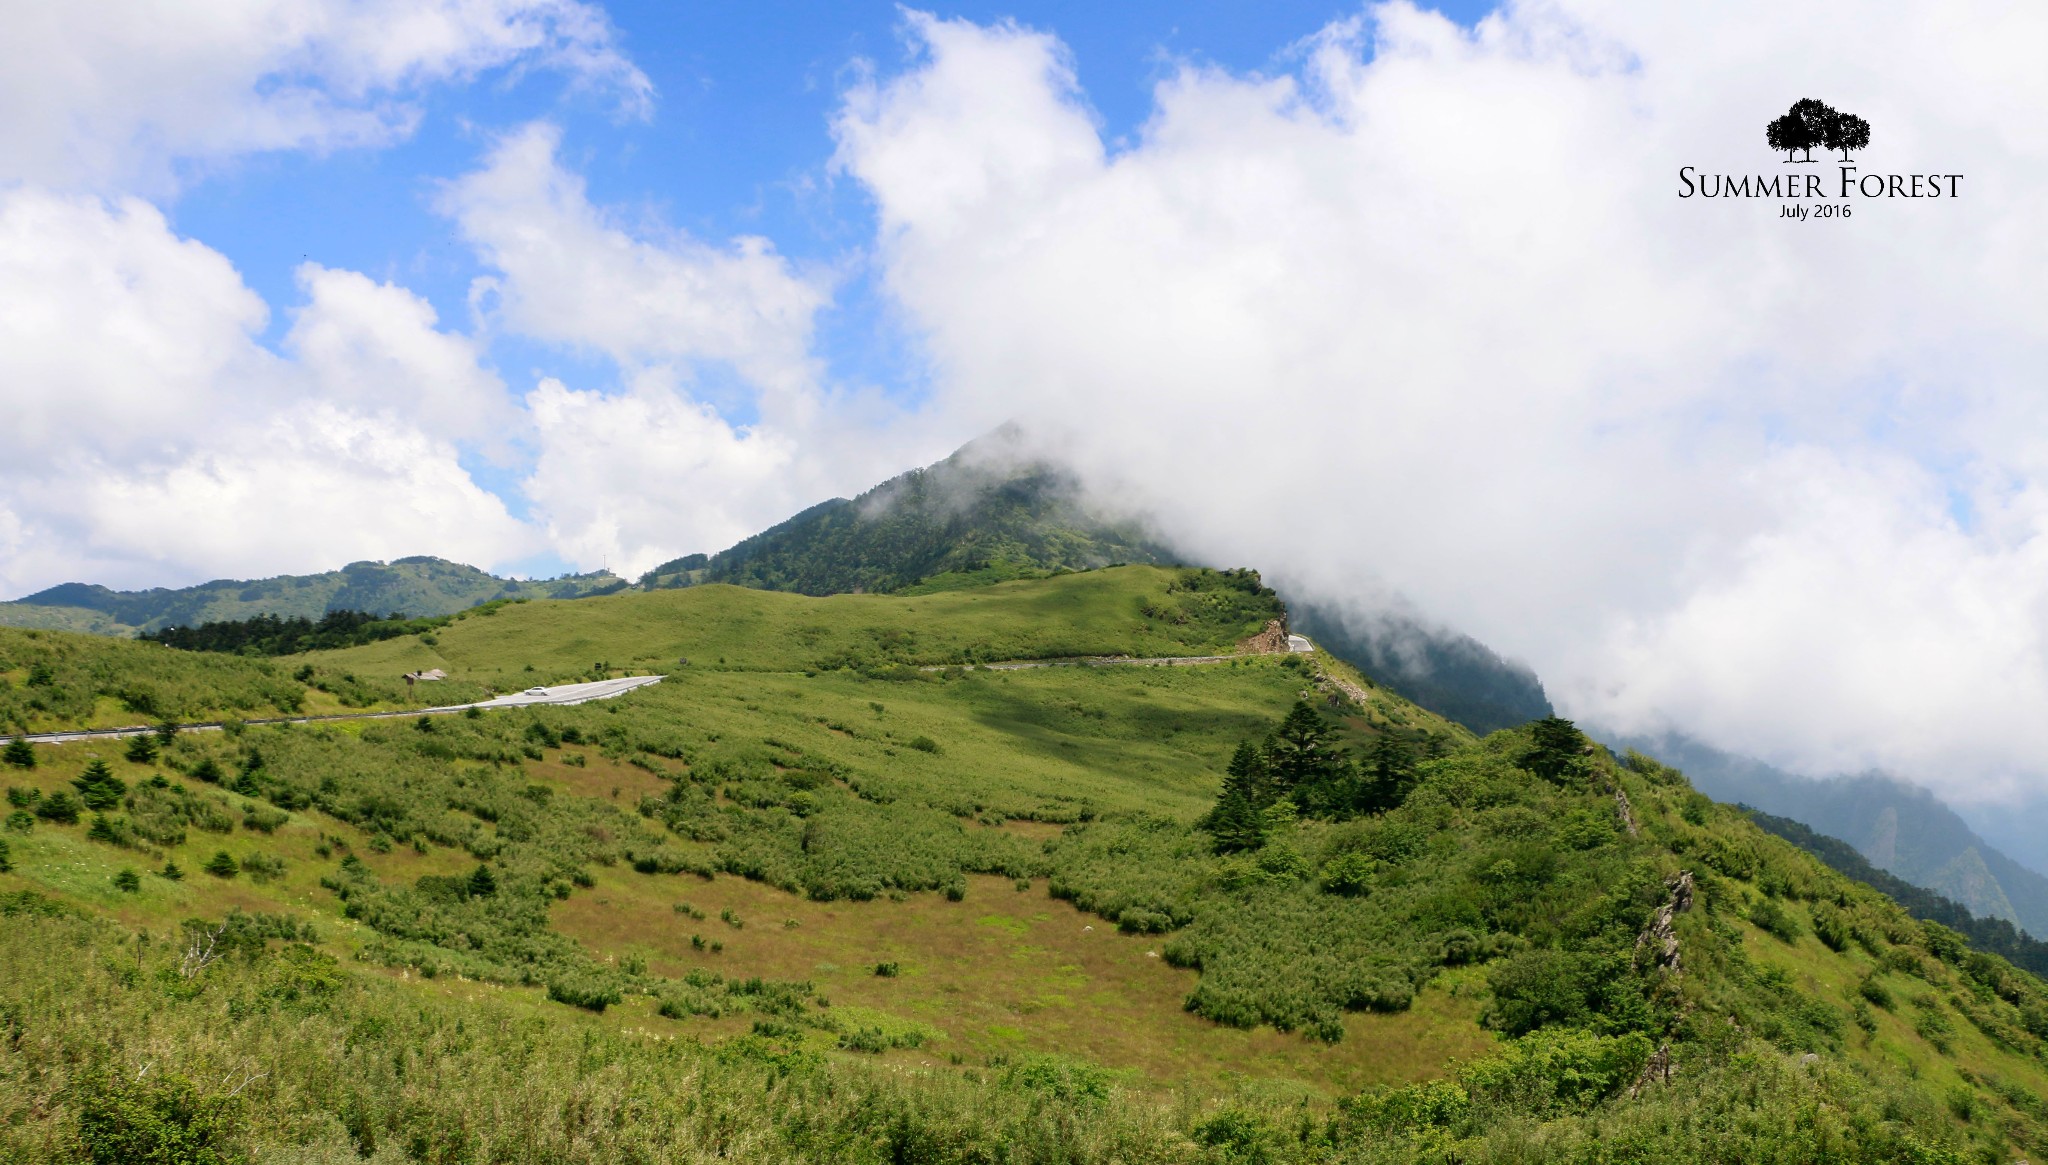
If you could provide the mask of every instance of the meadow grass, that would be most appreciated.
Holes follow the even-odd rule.
[[[506,607],[444,628],[434,657],[471,684],[573,677],[692,652],[665,683],[584,707],[184,735],[148,762],[113,741],[35,747],[35,767],[0,770],[23,804],[0,879],[0,1020],[32,1057],[0,1072],[0,1146],[33,1159],[79,1145],[101,1104],[132,1115],[186,1102],[132,1078],[143,1062],[171,1067],[232,1131],[233,1150],[443,1160],[1055,1160],[1780,1160],[1998,1159],[2043,1144],[2048,988],[1841,877],[1649,760],[1576,752],[1539,762],[1531,730],[1473,739],[1329,660],[1263,656],[1216,665],[987,671],[958,661],[1046,654],[1191,654],[1227,646],[1248,626],[1180,612],[1174,572],[1128,568],[940,594],[819,599],[718,588]],[[1349,821],[1274,817],[1256,850],[1220,854],[1197,822],[1216,801],[1225,762],[1303,699],[1332,714],[1338,742],[1362,751],[1391,733],[1424,757],[1405,802]],[[388,641],[293,664],[350,694],[428,645]],[[1657,970],[1638,938],[1681,870],[1696,876],[1696,905],[1675,918],[1685,973]],[[187,919],[215,928],[237,911],[253,945],[201,977],[178,973]],[[101,762],[128,790],[122,802],[63,825],[33,814]],[[1662,1042],[1680,1059],[1677,1082],[1625,1097],[1639,1063]],[[94,916],[49,919],[37,894]],[[1614,790],[1630,799],[1641,836],[1623,830]],[[223,852],[240,871],[230,879],[203,872]],[[1871,983],[1891,1006],[1862,1006]]]

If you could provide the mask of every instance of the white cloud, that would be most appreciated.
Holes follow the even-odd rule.
[[[247,576],[289,570],[331,569],[346,561],[430,552],[461,561],[493,563],[531,550],[535,543],[494,497],[480,489],[458,463],[455,449],[398,420],[352,413],[316,403],[280,412],[248,425],[229,425],[218,442],[154,471],[106,473],[80,488],[74,511],[90,533],[90,546],[105,554],[158,563],[206,564],[208,571]]]
[[[63,185],[166,187],[179,163],[206,163],[256,151],[295,149],[321,150],[386,143],[409,132],[419,113],[411,99],[426,85],[466,81],[491,68],[533,65],[567,72],[577,84],[610,91],[629,112],[645,113],[653,93],[647,78],[619,51],[602,10],[577,0],[71,0],[11,6],[0,48],[0,177]]]
[[[537,440],[538,462],[523,488],[557,552],[589,569],[607,561],[614,570],[634,574],[682,553],[718,550],[825,496],[857,490],[903,468],[905,451],[919,444],[923,420],[876,412],[870,401],[828,388],[812,350],[815,316],[831,299],[825,277],[796,268],[763,239],[745,236],[716,245],[665,227],[634,222],[589,202],[583,181],[558,161],[559,130],[542,122],[500,140],[479,169],[445,186],[439,205],[493,273],[479,280],[472,295],[494,328],[606,356],[617,367],[623,390],[575,389],[548,379],[526,399]]]
[[[523,487],[543,519],[552,546],[564,556],[590,567],[606,561],[614,571],[631,577],[691,549],[722,549],[783,517],[806,483],[794,440],[773,430],[736,430],[710,408],[680,395],[659,376],[644,376],[630,391],[617,395],[572,391],[553,379],[545,381],[526,399],[540,437],[541,456]]]
[[[1018,414],[1048,432],[1094,479],[1158,513],[1173,533],[1213,557],[1262,565],[1302,587],[1342,595],[1390,588],[1538,668],[1570,714],[1692,727],[1720,743],[1811,769],[1890,764],[1959,798],[1997,793],[2020,772],[2044,784],[2048,575],[2038,570],[2043,514],[2048,232],[2038,212],[2048,184],[2048,83],[2027,49],[2048,36],[2048,14],[1996,4],[1911,5],[1874,20],[1863,6],[1738,4],[1705,10],[1565,0],[1512,5],[1471,32],[1400,3],[1303,41],[1296,72],[1262,79],[1187,67],[1158,87],[1156,114],[1128,150],[1106,150],[1055,40],[1030,30],[911,17],[912,68],[851,92],[838,125],[839,162],[876,200],[882,277],[926,340],[946,409],[979,424]],[[1858,203],[1852,221],[1782,222],[1776,203],[1679,200],[1677,168],[1779,173],[1761,126],[1794,99],[1810,94],[1864,114],[1876,128],[1864,169],[1966,173],[1961,200]]]
[[[297,312],[283,346],[306,370],[310,386],[323,401],[399,417],[450,441],[502,438],[519,423],[498,377],[480,366],[481,354],[471,337],[438,330],[437,313],[424,299],[399,286],[378,283],[359,273],[306,264],[298,271],[298,281],[309,302]]]
[[[671,364],[687,367],[727,365],[765,397],[764,408],[800,409],[817,388],[817,368],[809,353],[814,316],[830,297],[824,282],[795,270],[764,238],[743,236],[719,248],[675,231],[656,238],[640,238],[588,201],[582,179],[558,163],[559,130],[539,122],[505,138],[493,149],[482,168],[446,186],[440,204],[485,263],[500,274],[479,286],[478,295],[495,294],[495,306],[505,325],[526,335],[600,351],[628,369]]]
[[[157,210],[141,201],[58,196],[30,188],[0,189],[0,334],[0,383],[6,386],[7,424],[0,427],[0,458],[19,471],[46,471],[81,439],[119,458],[146,456],[171,434],[189,430],[201,417],[230,414],[238,402],[232,386],[266,376],[268,359],[247,340],[267,320],[268,310],[223,256],[193,241],[175,236]]]
[[[310,300],[297,314],[287,359],[255,342],[269,314],[222,255],[172,232],[147,204],[17,188],[0,192],[0,332],[0,385],[5,385],[7,422],[0,435],[0,593],[19,594],[73,578],[123,585],[161,585],[228,574],[327,569],[350,560],[433,551],[492,563],[531,553],[534,539],[462,470],[453,438],[472,431],[456,414],[473,406],[488,417],[495,380],[477,366],[467,340],[435,330],[432,312],[407,293],[346,272],[309,268],[303,273]]]

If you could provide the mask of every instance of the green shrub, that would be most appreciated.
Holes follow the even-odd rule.
[[[258,805],[251,805],[245,809],[242,822],[245,828],[253,831],[269,834],[290,821],[290,814],[276,809]]]
[[[1460,1072],[1460,1081],[1473,1097],[1483,1096],[1526,1110],[1545,1112],[1559,1109],[1581,1111],[1616,1093],[1637,1078],[1655,1049],[1650,1039],[1637,1031],[1609,1037],[1580,1029],[1552,1029],[1533,1032],[1512,1042],[1501,1053],[1470,1064]]]
[[[1414,1084],[1398,1088],[1374,1088],[1343,1102],[1339,1109],[1345,1123],[1382,1131],[1405,1131],[1434,1127],[1447,1127],[1464,1116],[1470,1106],[1470,1098],[1463,1086],[1451,1081],[1439,1080]]]
[[[610,1006],[618,1004],[624,996],[619,983],[610,976],[593,969],[561,973],[548,979],[547,986],[548,999],[602,1014]]]
[[[202,866],[205,872],[224,879],[233,879],[240,871],[240,866],[232,856],[224,851],[219,851]]]
[[[46,820],[62,824],[76,824],[81,814],[82,808],[81,803],[70,794],[60,791],[39,800],[34,808],[35,815]]]
[[[134,842],[134,837],[125,818],[113,817],[103,814],[95,814],[87,835],[88,839],[116,846],[131,846]]]
[[[878,977],[893,978],[899,975],[899,963],[892,961],[886,961],[874,964],[874,975]]]
[[[1886,986],[1873,974],[1862,979],[1858,985],[1858,994],[1871,1004],[1888,1011],[1894,1007],[1894,997]]]
[[[138,764],[148,764],[156,759],[158,748],[156,739],[147,733],[129,737],[125,750],[125,759]]]
[[[113,884],[117,890],[127,893],[134,893],[139,891],[141,884],[141,879],[137,872],[130,868],[124,868],[116,873],[112,879]]]
[[[1777,900],[1769,897],[1763,897],[1751,906],[1749,913],[1750,921],[1761,929],[1787,943],[1796,942],[1804,932],[1796,917]]]
[[[77,1113],[77,1142],[85,1160],[97,1165],[224,1165],[244,1159],[239,1147],[243,1111],[236,1097],[202,1090],[192,1079],[169,1069],[143,1073],[137,1078],[104,1067],[90,1070],[73,1089],[71,1099]]]
[[[1350,897],[1363,896],[1369,892],[1379,864],[1376,860],[1360,852],[1352,851],[1341,854],[1324,864],[1320,876],[1320,885],[1325,892]]]
[[[1195,1142],[1213,1150],[1221,1161],[1242,1162],[1264,1162],[1276,1160],[1282,1140],[1280,1132],[1264,1116],[1244,1108],[1228,1107],[1196,1125],[1192,1131]],[[1294,662],[1293,656],[1282,662]]]
[[[21,736],[16,736],[6,746],[4,752],[0,752],[0,759],[4,759],[5,763],[21,768],[30,769],[35,767],[37,759],[33,746]]]
[[[1822,903],[1815,905],[1812,911],[1812,924],[1815,935],[1821,942],[1832,950],[1839,952],[1847,950],[1854,940],[1854,928],[1844,913],[1830,905]]]
[[[242,869],[258,884],[268,884],[280,880],[286,871],[286,864],[283,859],[277,856],[258,852],[249,856],[242,862]]]

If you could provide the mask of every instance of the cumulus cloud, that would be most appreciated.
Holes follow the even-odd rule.
[[[744,236],[717,247],[678,231],[652,237],[638,236],[588,201],[582,179],[557,161],[560,131],[548,123],[537,123],[506,137],[491,152],[483,167],[445,187],[440,204],[484,262],[498,273],[476,289],[501,315],[504,325],[523,334],[600,351],[627,368],[667,365],[729,367],[768,398],[768,407],[790,409],[816,390],[817,370],[809,352],[814,316],[830,297],[824,281],[797,271],[765,238]]]
[[[481,440],[502,437],[519,424],[501,381],[480,364],[481,354],[473,337],[439,330],[437,313],[424,299],[402,287],[374,281],[359,273],[306,264],[298,271],[298,282],[308,301],[296,313],[283,347],[305,369],[308,388],[321,400],[367,412],[398,416],[446,440]]]
[[[1808,770],[1888,764],[1962,799],[2044,782],[2048,574],[2041,573],[2044,350],[2048,80],[2027,58],[2048,16],[1997,4],[1907,5],[1878,20],[1852,4],[1719,6],[1710,13],[1596,0],[1513,3],[1472,30],[1397,2],[1304,39],[1284,72],[1248,77],[1187,65],[1158,86],[1155,114],[1126,149],[1106,147],[1057,39],[1030,29],[910,17],[911,66],[854,88],[837,123],[838,165],[874,198],[881,277],[924,339],[946,408],[972,425],[1022,416],[1101,487],[1156,513],[1169,535],[1211,558],[1260,564],[1299,588],[1331,598],[1390,592],[1536,666],[1567,712],[1629,728],[1674,726]],[[1858,202],[1852,221],[1781,222],[1776,203],[1680,200],[1677,168],[1778,173],[1761,126],[1801,95],[1855,109],[1876,127],[1865,169],[1968,174],[1953,202]]]
[[[898,469],[922,424],[827,386],[813,350],[815,318],[832,297],[826,275],[799,269],[758,236],[713,243],[592,204],[580,177],[560,163],[560,130],[539,122],[504,137],[475,171],[445,185],[438,204],[489,269],[472,293],[490,327],[606,356],[619,373],[618,388],[545,381],[527,397],[538,460],[523,488],[557,552],[589,568],[603,561],[623,573],[637,573],[686,552],[720,549],[827,495],[857,490]]]
[[[805,484],[795,442],[779,431],[735,429],[710,407],[686,398],[660,376],[643,376],[629,391],[614,395],[570,390],[557,380],[546,380],[526,399],[539,435],[540,457],[525,486],[558,553],[589,565],[604,560],[623,575],[640,573],[691,548],[724,548],[782,517]]]
[[[649,79],[619,51],[601,8],[572,0],[209,0],[75,0],[11,6],[7,36],[0,39],[0,178],[105,188],[169,186],[176,164],[209,162],[251,152],[284,149],[319,150],[385,143],[407,134],[419,115],[412,98],[426,85],[466,81],[487,70],[510,65],[560,69],[580,84],[613,94],[627,112],[644,113],[653,95]]]
[[[465,339],[436,330],[432,312],[407,293],[344,271],[302,271],[309,296],[288,336],[290,356],[278,356],[256,342],[269,313],[221,254],[172,232],[160,213],[145,203],[14,188],[0,197],[0,348],[0,384],[6,384],[8,422],[0,432],[0,590],[13,595],[76,577],[118,585],[156,585],[228,574],[327,569],[353,559],[434,551],[492,563],[530,553],[534,541],[499,500],[478,488],[459,464],[460,408],[487,408],[496,380],[478,367]]]

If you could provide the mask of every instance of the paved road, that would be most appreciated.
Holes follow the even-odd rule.
[[[576,705],[592,701],[611,698],[642,686],[660,682],[664,676],[649,676],[631,677],[549,687],[537,693],[519,692],[471,705],[459,705],[428,710],[432,712],[462,711],[471,706],[488,709],[544,704],[549,705]]]
[[[247,724],[315,723],[355,720],[402,718],[460,713],[472,707],[485,710],[537,705],[576,705],[617,696],[640,687],[660,682],[665,677],[654,675],[552,686],[537,692],[522,692],[471,704],[460,704],[413,710],[247,720]],[[66,742],[126,738],[158,731],[155,726],[131,726],[122,728],[31,734],[24,738],[33,743],[61,744]],[[222,729],[220,721],[177,725],[179,731],[205,731]]]
[[[1054,667],[1161,666],[1185,666],[1221,663],[1258,657],[1263,654],[1309,653],[1314,651],[1308,640],[1298,636],[1290,636],[1289,652],[1240,653],[1236,654],[1186,657],[1091,657],[1075,659],[1003,661],[979,665],[939,665],[923,667],[924,671],[942,671],[954,667],[982,667],[988,670],[1015,670]],[[1299,640],[1304,646],[1292,646],[1292,640]]]

